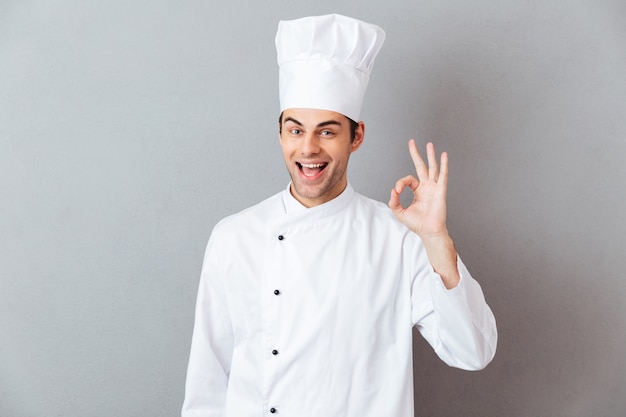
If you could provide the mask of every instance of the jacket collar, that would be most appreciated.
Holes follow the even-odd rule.
[[[342,193],[332,200],[323,204],[309,208],[304,206],[292,196],[290,189],[291,183],[282,193],[282,197],[284,212],[289,222],[294,221],[298,221],[315,220],[330,216],[335,213],[344,209],[351,201],[355,193],[349,182]]]

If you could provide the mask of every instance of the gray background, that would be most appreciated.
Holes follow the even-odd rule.
[[[0,0],[0,417],[176,416],[181,406],[196,292],[204,247],[213,226],[221,217],[246,207],[284,188],[288,180],[277,139],[277,73],[273,40],[278,20],[336,11],[380,24],[389,35],[376,64],[362,117],[367,126],[366,143],[351,160],[350,180],[359,192],[386,202],[394,180],[413,171],[405,142],[415,136],[422,148],[428,139],[451,154],[449,227],[466,264],[481,283],[499,323],[500,341],[496,359],[485,371],[474,373],[446,368],[420,338],[415,341],[416,401],[419,416],[621,416],[626,408],[626,255],[626,165],[626,3],[622,1],[320,1],[214,2],[206,0],[168,1]]]

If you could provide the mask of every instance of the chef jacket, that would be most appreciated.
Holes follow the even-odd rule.
[[[223,220],[215,226],[208,243],[200,280],[182,417],[257,417],[266,416],[305,417],[413,417],[412,330],[414,325],[446,364],[463,369],[478,370],[486,366],[495,354],[497,334],[494,318],[484,299],[480,286],[470,275],[459,258],[458,263],[461,280],[455,288],[447,290],[429,262],[421,239],[399,222],[387,206],[358,194],[349,184],[341,195],[327,203],[306,209],[286,190],[246,210]]]

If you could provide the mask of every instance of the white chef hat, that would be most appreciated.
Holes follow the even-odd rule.
[[[279,69],[279,95],[281,112],[290,108],[308,108],[334,111],[342,114],[358,122],[363,100],[375,59],[384,41],[385,32],[378,26],[340,15],[332,15],[308,17],[287,21],[280,21],[276,38],[276,44]]]

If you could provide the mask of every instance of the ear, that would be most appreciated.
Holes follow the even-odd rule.
[[[351,145],[351,152],[354,152],[359,149],[362,143],[363,143],[365,132],[365,126],[363,121],[360,121],[356,130],[355,131],[355,137]]]

